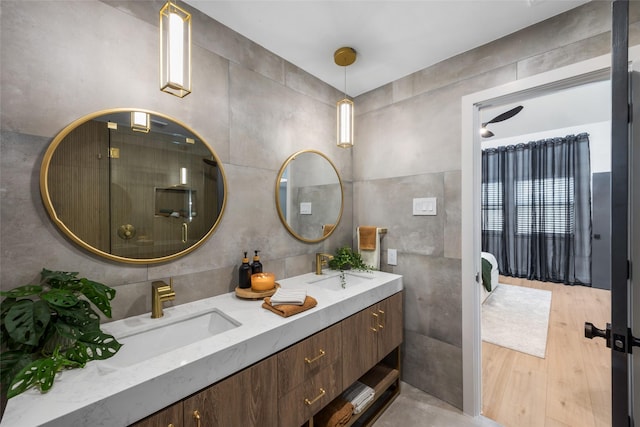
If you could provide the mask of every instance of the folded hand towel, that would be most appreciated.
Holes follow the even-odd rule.
[[[356,382],[346,390],[343,395],[346,400],[351,402],[354,406],[354,414],[360,413],[373,399],[375,395],[374,389],[360,382]]]
[[[273,305],[285,304],[298,305],[303,305],[306,298],[306,290],[302,289],[285,289],[281,287],[276,290],[276,292],[270,297],[270,303]]]
[[[305,302],[301,305],[281,304],[275,306],[271,304],[271,297],[266,297],[263,302],[262,307],[271,311],[281,316],[286,317],[296,314],[314,307],[317,305],[317,301],[311,296],[306,296]]]
[[[368,404],[374,400],[375,394],[373,391],[372,393],[368,394],[365,399],[356,406],[355,404],[354,407],[353,414],[358,414],[364,410],[367,406]]]
[[[373,226],[359,226],[358,230],[360,237],[360,250],[367,250],[372,251],[376,249],[377,243],[377,227]]]
[[[321,427],[338,427],[346,425],[352,417],[353,409],[353,405],[342,397],[338,397],[330,403],[314,418],[314,425]]]

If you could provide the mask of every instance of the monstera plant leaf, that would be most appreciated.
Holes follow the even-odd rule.
[[[110,318],[111,316],[111,309],[110,302],[115,296],[115,290],[100,283],[86,279],[81,279],[82,287],[79,291],[100,310],[106,316]]]
[[[98,331],[83,334],[75,344],[74,348],[68,350],[66,354],[69,359],[83,364],[92,360],[103,360],[111,357],[120,349],[121,345],[113,336]]]
[[[11,306],[3,318],[3,322],[10,337],[17,342],[31,346],[36,346],[40,338],[44,333],[49,323],[50,317],[50,309],[46,302],[41,300],[35,302],[29,299],[24,299],[17,302]]]
[[[103,333],[100,329],[100,317],[93,308],[92,304],[106,316],[111,317],[111,302],[115,297],[117,291],[105,285],[85,278],[78,278],[76,272],[53,271],[42,269],[40,284],[22,286],[0,294],[4,298],[0,303],[0,336],[2,343],[0,358],[0,382],[9,399],[34,386],[44,393],[53,386],[56,373],[63,369],[82,367],[89,361],[110,358],[122,347],[113,336]]]
[[[47,392],[52,386],[57,372],[66,367],[78,367],[82,365],[67,359],[56,351],[53,355],[35,360],[26,366],[15,375],[12,382],[8,388],[7,397],[11,398],[33,387],[39,388],[41,392]]]

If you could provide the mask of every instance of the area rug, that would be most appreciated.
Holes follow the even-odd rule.
[[[482,306],[482,340],[494,344],[541,358],[545,358],[551,298],[552,293],[549,291],[511,285],[499,284],[484,302]]]

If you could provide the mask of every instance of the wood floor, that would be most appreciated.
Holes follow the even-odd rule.
[[[500,276],[500,283],[524,286],[552,291],[552,297],[546,355],[543,359],[487,343],[482,342],[482,373],[483,415],[494,420],[507,427],[560,427],[564,426],[587,427],[611,426],[611,373],[610,352],[602,338],[591,340],[584,338],[584,322],[588,321],[602,329],[610,319],[610,292],[598,289],[524,280]]]

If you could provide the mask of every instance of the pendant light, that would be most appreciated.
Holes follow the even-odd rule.
[[[133,111],[131,113],[131,126],[132,130],[137,132],[148,133],[150,130],[150,116],[147,112]]]
[[[350,47],[342,47],[334,52],[334,60],[336,64],[345,68],[344,99],[337,102],[337,146],[344,148],[351,148],[354,144],[354,104],[351,100],[347,99],[346,92],[346,67],[354,63],[356,59],[356,51]]]
[[[191,15],[170,0],[160,9],[160,90],[182,98],[191,92]]]

